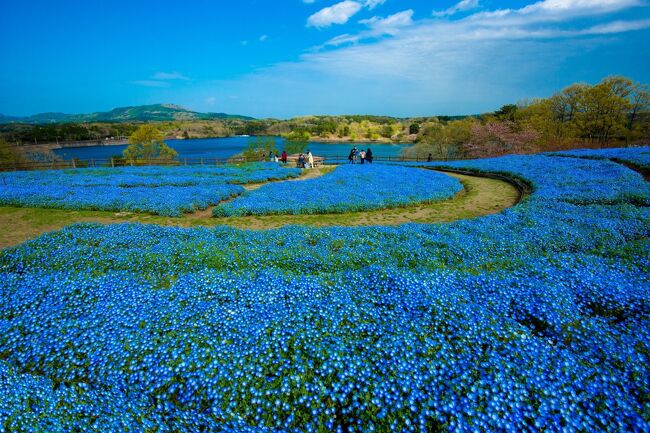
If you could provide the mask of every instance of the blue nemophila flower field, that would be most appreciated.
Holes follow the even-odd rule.
[[[594,149],[579,149],[555,152],[549,153],[553,155],[571,156],[598,159],[612,159],[631,163],[641,167],[650,168],[650,146],[646,146],[642,147],[622,148]]]
[[[213,167],[135,167],[116,168],[60,170],[4,173],[0,175],[3,179],[0,189],[0,205],[23,206],[83,210],[129,211],[153,213],[168,216],[179,216],[183,213],[202,209],[243,192],[242,184],[295,177],[301,173],[299,169],[286,169],[274,163],[254,163],[235,166]]]
[[[535,192],[521,204],[496,215],[441,225],[409,224],[396,227],[330,228],[289,227],[268,231],[244,231],[226,227],[185,229],[134,224],[110,225],[78,224],[0,252],[0,426],[9,431],[309,432],[430,431],[579,432],[648,432],[650,395],[650,208],[643,204],[648,188],[637,173],[612,162],[548,156],[520,156],[456,163],[460,168],[505,173],[531,182]]]
[[[321,177],[297,183],[278,183],[265,185],[258,189],[247,192],[230,202],[218,206],[214,211],[215,216],[276,214],[306,214],[351,212],[402,206],[415,203],[431,202],[451,198],[463,188],[457,179],[433,171],[373,164],[362,165],[341,165],[332,172]]]

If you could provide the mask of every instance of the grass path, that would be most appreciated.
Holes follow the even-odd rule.
[[[451,199],[430,204],[414,205],[398,208],[361,212],[334,214],[306,215],[279,215],[211,218],[211,209],[177,218],[126,212],[88,211],[79,211],[52,209],[12,207],[0,207],[0,248],[13,246],[47,232],[60,229],[67,225],[78,222],[96,222],[105,224],[129,222],[135,222],[184,227],[227,225],[243,229],[270,229],[287,225],[338,226],[396,225],[409,222],[430,223],[441,223],[473,218],[499,212],[517,203],[520,197],[519,191],[510,184],[501,180],[449,173],[463,183],[464,190]],[[312,178],[324,173],[315,170],[300,179]]]

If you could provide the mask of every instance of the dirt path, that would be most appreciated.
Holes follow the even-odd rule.
[[[451,199],[439,202],[373,211],[337,214],[307,215],[283,215],[213,218],[210,210],[199,212],[180,218],[173,218],[127,212],[76,211],[53,209],[6,207],[0,207],[0,248],[16,245],[46,232],[60,229],[69,224],[80,222],[95,222],[104,224],[132,222],[185,227],[227,225],[243,229],[270,229],[288,225],[339,226],[395,225],[409,222],[428,223],[441,223],[464,219],[468,219],[499,212],[517,203],[521,195],[517,188],[503,180],[449,173],[463,183],[464,190]],[[322,174],[313,171],[294,181],[312,178]]]
[[[247,191],[252,191],[258,189],[264,185],[275,182],[303,181],[305,180],[317,178],[334,170],[335,166],[324,166],[311,169],[305,169],[299,177],[294,178],[274,180],[265,182],[245,184],[241,186]],[[213,205],[205,209],[190,213],[184,215],[184,218],[191,219],[196,219],[200,220],[212,217],[214,208],[217,206]],[[235,199],[237,197],[232,197],[218,204],[223,204]]]

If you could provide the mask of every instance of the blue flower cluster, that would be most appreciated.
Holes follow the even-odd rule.
[[[577,157],[597,159],[611,159],[617,161],[627,162],[640,167],[650,168],[650,146],[645,146],[641,147],[619,148],[595,149],[579,149],[555,152],[549,153],[549,155],[572,156]]]
[[[338,213],[397,207],[415,203],[431,202],[450,198],[463,189],[462,184],[454,178],[434,171],[373,164],[364,165],[341,165],[332,172],[318,178],[306,180],[299,183],[278,183],[265,185],[256,190],[248,192],[234,200],[219,206],[213,211],[215,216],[279,214],[303,214]]]
[[[577,204],[624,204],[628,203],[646,205],[650,205],[650,186],[641,175],[617,163],[608,161],[534,155],[532,156],[509,156],[497,158],[469,161],[418,163],[408,163],[408,165],[445,167],[472,171],[498,173],[517,177],[530,183],[536,192],[530,199],[535,202],[565,202]]]
[[[496,215],[441,225],[409,224],[396,227],[344,228],[287,227],[266,232],[244,231],[226,227],[185,229],[134,224],[105,226],[88,224],[70,226],[0,253],[0,425],[11,431],[308,432],[438,431],[571,432],[646,432],[650,427],[650,208],[637,202],[647,192],[637,173],[610,162],[546,156],[522,156],[456,163],[457,168],[507,173],[531,182],[535,192],[521,204]]]
[[[15,172],[2,174],[3,182],[0,188],[0,205],[39,207],[82,210],[129,211],[150,213],[178,217],[183,213],[202,209],[243,192],[241,184],[293,177],[300,175],[299,169],[286,169],[274,163],[255,163],[236,166],[212,167],[140,167],[62,170],[38,172]]]

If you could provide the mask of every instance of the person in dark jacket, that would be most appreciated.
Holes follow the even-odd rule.
[[[432,155],[430,152],[427,158],[427,162],[432,162]]]
[[[366,152],[365,157],[366,162],[371,163],[373,162],[373,156],[372,152],[370,148],[368,148]]]

